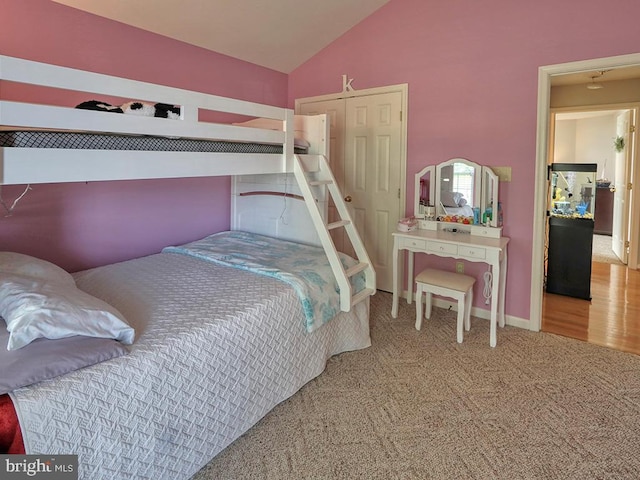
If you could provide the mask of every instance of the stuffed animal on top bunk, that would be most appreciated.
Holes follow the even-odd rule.
[[[78,105],[74,108],[109,112],[114,113],[121,113],[134,115],[174,119],[180,119],[180,107],[164,103],[154,103],[134,101],[127,102],[119,106],[115,106],[108,103],[96,100],[89,100]]]
[[[86,101],[74,107],[78,109],[83,109],[101,111],[116,113],[123,113],[123,110],[119,107],[108,104],[108,103],[96,100],[89,100],[91,101]]]
[[[151,103],[132,101],[133,102],[128,102],[120,106],[123,111],[123,113],[143,116],[158,117],[162,118],[179,119],[180,117],[180,107],[163,103]]]

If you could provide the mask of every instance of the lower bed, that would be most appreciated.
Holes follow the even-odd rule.
[[[20,420],[26,454],[78,454],[80,479],[187,479],[259,420],[276,405],[289,397],[324,370],[327,359],[333,355],[370,346],[368,315],[369,302],[361,302],[348,313],[344,312],[310,334],[305,327],[301,303],[293,288],[276,279],[174,253],[163,253],[82,272],[75,275],[78,287],[116,307],[136,330],[136,339],[129,354],[9,393]]]

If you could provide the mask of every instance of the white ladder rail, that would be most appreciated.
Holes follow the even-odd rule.
[[[296,155],[294,165],[294,174],[304,198],[319,237],[337,281],[340,291],[340,307],[342,311],[350,311],[351,307],[376,292],[375,273],[363,243],[355,227],[332,172],[325,157],[321,155],[318,162],[317,178],[310,179],[303,165],[302,159]],[[332,238],[329,231],[335,228],[344,228],[350,240],[358,261],[356,265],[345,270],[343,266]],[[340,220],[329,224],[325,223],[316,200],[312,187],[326,188],[333,200],[338,212]],[[365,288],[353,295],[350,278],[361,272],[365,272]]]

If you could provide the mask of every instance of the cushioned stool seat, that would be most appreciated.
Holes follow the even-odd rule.
[[[470,314],[473,297],[473,286],[475,283],[475,278],[462,274],[428,268],[422,271],[416,278],[417,291],[416,294],[416,320],[415,329],[420,330],[422,322],[422,294],[426,293],[425,310],[425,317],[430,319],[432,303],[432,294],[443,296],[457,300],[458,305],[457,320],[457,342],[462,344],[463,338],[463,321],[466,330],[470,330]]]

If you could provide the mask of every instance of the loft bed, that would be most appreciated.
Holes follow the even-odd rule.
[[[132,345],[110,359],[15,387],[0,397],[1,424],[12,425],[11,453],[78,454],[80,478],[188,478],[275,406],[321,372],[329,356],[369,346],[368,297],[375,292],[375,274],[328,165],[328,127],[325,116],[297,117],[290,110],[8,57],[0,55],[0,81],[86,93],[88,97],[128,99],[179,105],[179,119],[134,116],[0,99],[0,131],[9,132],[0,148],[0,185],[218,176],[232,176],[231,232],[223,232],[173,250],[73,274],[72,286],[118,310],[136,332]],[[163,151],[95,148],[85,145],[15,146],[16,137],[34,131],[72,136],[76,134],[166,140],[187,139],[208,142],[268,145],[270,153]],[[297,283],[283,281],[283,275],[274,275],[272,264],[247,267],[244,261],[230,266],[226,253],[236,248],[239,236],[258,249],[254,256],[273,251],[277,261],[305,266],[319,253],[329,273],[320,283],[338,297],[318,323],[307,309],[317,301],[304,302]],[[358,258],[350,260],[335,250],[329,231],[344,227]],[[204,120],[209,111],[242,117],[234,125]],[[336,222],[327,222],[327,203],[332,197],[340,217]],[[64,339],[37,339],[23,349],[59,344]],[[0,264],[0,287],[11,284],[12,274]],[[294,144],[306,142],[307,153],[295,154]],[[3,309],[0,289],[0,317],[10,318],[11,312]],[[282,221],[283,199],[286,203],[287,221]],[[225,254],[211,259],[209,249]],[[301,274],[315,277],[316,267]],[[227,243],[213,244],[221,236]]]
[[[279,155],[255,153],[209,153],[193,151],[177,156],[172,152],[119,150],[116,156],[112,150],[92,150],[89,162],[84,148],[14,148],[2,145],[2,169],[0,173],[0,185],[16,184],[163,178],[293,172],[295,130],[315,145],[309,153],[320,154],[324,153],[321,125],[308,125],[314,118],[302,117],[295,121],[291,110],[190,91],[4,56],[0,56],[0,80],[76,92],[89,90],[88,99],[95,95],[128,99],[155,101],[181,106],[180,118],[176,120],[132,115],[107,115],[103,112],[71,108],[67,106],[45,105],[0,99],[0,124],[3,130],[37,129],[68,133],[121,134],[131,136],[150,136],[168,139],[184,138],[206,141],[223,141],[276,145],[283,149]],[[263,123],[257,123],[248,128],[239,125],[215,123],[202,120],[206,112],[219,112],[267,120]]]

